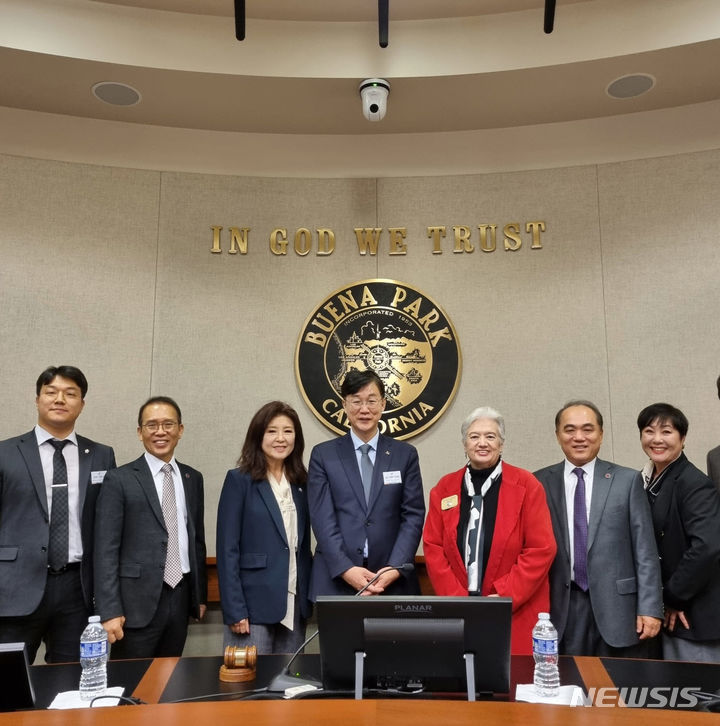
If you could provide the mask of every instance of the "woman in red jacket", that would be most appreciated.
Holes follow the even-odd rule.
[[[531,633],[539,612],[549,612],[549,590],[548,573],[557,549],[543,487],[531,473],[503,462],[501,456],[505,435],[504,418],[492,408],[482,407],[473,411],[461,425],[461,434],[468,462],[463,468],[442,478],[430,493],[430,504],[423,535],[423,548],[428,573],[436,594],[445,596],[474,595],[511,597],[513,602],[511,650],[513,654],[530,654],[532,650]]]

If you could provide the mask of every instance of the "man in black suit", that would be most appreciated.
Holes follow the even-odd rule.
[[[717,446],[709,451],[707,455],[707,472],[708,476],[713,482],[718,489],[720,489],[720,446]],[[720,398],[720,376],[717,380],[718,398]]]
[[[139,410],[137,433],[146,450],[140,458],[115,470],[108,475],[98,499],[95,544],[95,603],[111,644],[113,658],[143,658],[181,655],[185,643],[189,615],[202,619],[206,610],[207,590],[203,479],[199,472],[175,460],[174,451],[183,433],[180,407],[169,397],[157,396],[149,399]]]
[[[0,642],[25,642],[32,663],[41,641],[45,641],[47,662],[78,661],[79,639],[92,609],[92,551],[95,503],[106,471],[115,467],[113,449],[75,434],[74,425],[83,408],[88,385],[85,375],[76,367],[64,365],[45,369],[36,381],[38,424],[28,433],[0,442]]]

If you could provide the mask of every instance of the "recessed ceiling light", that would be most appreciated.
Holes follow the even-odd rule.
[[[117,82],[99,82],[92,86],[92,92],[95,97],[104,102],[112,105],[121,106],[130,106],[138,104],[141,99],[141,93],[134,88],[126,84]]]
[[[652,76],[648,74],[641,73],[639,74],[630,74],[617,78],[608,85],[605,92],[612,98],[621,99],[633,98],[643,94],[652,89],[656,83],[656,79]]]

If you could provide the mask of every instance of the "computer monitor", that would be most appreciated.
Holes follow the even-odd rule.
[[[0,643],[0,671],[3,679],[3,683],[0,689],[0,711],[10,711],[34,708],[34,692],[30,678],[29,665],[26,649],[24,643]]]
[[[512,602],[510,598],[486,597],[386,597],[321,596],[316,600],[323,687],[327,690],[354,690],[358,698],[358,667],[362,675],[362,688],[369,689],[467,693],[470,698],[472,684],[468,687],[468,663],[474,665],[474,692],[486,694],[508,694],[510,675],[510,645]]]

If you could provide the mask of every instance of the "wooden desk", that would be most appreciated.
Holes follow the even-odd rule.
[[[658,710],[649,713],[645,710],[614,708],[577,708],[519,703],[443,701],[377,700],[307,700],[303,701],[260,701],[169,704],[65,711],[32,711],[0,715],[1,726],[147,726],[191,726],[247,723],[256,726],[278,726],[285,723],[295,726],[436,726],[558,726],[639,726],[651,721],[654,726],[678,726],[677,712]],[[682,726],[703,726],[718,723],[717,714],[683,713]]]
[[[277,726],[284,723],[300,726],[421,726],[508,726],[586,726],[592,724],[615,726],[640,726],[650,720],[654,726],[670,726],[718,723],[718,715],[676,710],[621,708],[587,708],[518,703],[512,701],[516,683],[531,682],[533,662],[530,656],[513,656],[511,668],[511,696],[509,700],[469,702],[425,697],[357,701],[324,699],[310,700],[236,700],[170,703],[176,699],[213,694],[237,695],[264,686],[287,662],[287,656],[262,656],[259,660],[256,680],[248,684],[221,683],[217,680],[221,657],[116,661],[109,663],[109,685],[122,685],[150,705],[66,711],[40,710],[0,714],[0,726],[163,726],[202,726],[246,721],[256,726]],[[694,687],[711,692],[720,682],[720,664],[699,664],[613,659],[560,657],[561,680],[565,684],[577,684],[585,689],[612,688],[636,685]],[[39,708],[44,708],[58,691],[75,689],[79,678],[80,664],[33,666],[32,671]],[[319,655],[301,655],[295,664],[305,676],[319,676]]]

